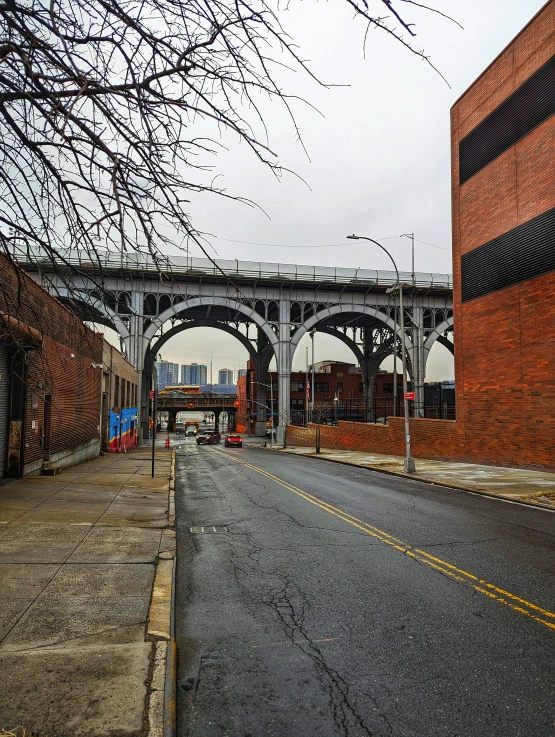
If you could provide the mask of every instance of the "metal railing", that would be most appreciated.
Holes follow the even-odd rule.
[[[46,268],[55,266],[62,269],[66,266],[98,272],[115,269],[130,272],[159,272],[169,275],[228,277],[240,277],[261,280],[276,280],[317,283],[325,282],[369,286],[389,286],[396,283],[395,272],[353,268],[341,268],[283,263],[260,262],[199,258],[176,255],[162,256],[155,258],[149,254],[139,253],[118,253],[99,249],[93,254],[75,249],[59,249],[55,259],[42,249],[15,245],[13,257],[22,264]],[[418,287],[452,289],[452,274],[419,272],[414,275],[414,281],[410,272],[400,272],[399,277],[404,283]]]
[[[339,403],[337,408],[330,404],[326,410],[313,410],[315,415],[311,416],[311,411],[301,410],[295,410],[291,412],[291,425],[306,426],[308,422],[320,422],[320,424],[335,425],[337,421],[346,421],[367,423],[386,424],[389,418],[394,416],[403,417],[403,401],[400,395],[397,401],[397,412],[395,412],[394,401],[392,397],[374,397],[366,403],[364,399],[358,398]],[[411,417],[423,417],[429,419],[435,419],[456,420],[456,407],[454,403],[443,402],[441,403],[425,403],[422,408],[412,402]]]

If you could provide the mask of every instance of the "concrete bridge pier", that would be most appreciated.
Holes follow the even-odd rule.
[[[270,362],[274,355],[272,347],[266,335],[262,329],[258,327],[258,336],[257,341],[258,351],[253,357],[255,368],[255,372],[257,383],[255,395],[256,399],[255,409],[256,413],[255,437],[265,437],[266,431],[267,413],[270,408],[269,404],[268,393],[267,379]]]
[[[214,427],[216,432],[220,432],[220,428],[219,424],[220,416],[222,410],[220,410],[216,409],[215,411],[214,409]]]
[[[175,410],[168,410],[167,432],[175,432],[176,430],[176,425],[177,411]]]

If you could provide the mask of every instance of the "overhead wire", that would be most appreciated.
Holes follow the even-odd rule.
[[[333,244],[299,245],[285,244],[273,244],[260,242],[256,242],[225,238],[217,236],[207,236],[215,239],[227,242],[249,245],[254,245],[273,248],[287,248],[298,249],[338,247],[345,248],[343,247],[350,245],[345,243]],[[447,251],[450,249],[414,238],[415,241],[438,249]],[[388,240],[403,237],[399,235],[378,238],[375,240]]]

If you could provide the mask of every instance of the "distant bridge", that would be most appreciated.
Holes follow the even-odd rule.
[[[157,398],[157,411],[168,412],[168,430],[175,431],[177,414],[181,412],[214,412],[214,428],[218,431],[220,414],[225,411],[228,413],[228,427],[235,427],[235,418],[230,420],[229,415],[235,415],[238,409],[237,394],[220,394],[214,393],[195,395],[187,395],[182,393],[179,397],[177,392],[167,394],[160,394]]]
[[[68,250],[56,265],[39,251],[14,253],[20,264],[45,287],[62,298],[83,319],[111,326],[119,333],[124,352],[136,368],[142,372],[140,413],[144,436],[148,434],[148,392],[152,384],[153,362],[167,340],[185,330],[201,326],[217,328],[237,338],[253,358],[258,379],[266,376],[271,359],[275,357],[278,371],[278,438],[283,439],[290,412],[290,375],[294,353],[302,337],[313,329],[336,337],[349,347],[361,366],[365,395],[371,400],[375,374],[387,355],[400,355],[401,322],[405,332],[408,355],[408,369],[416,394],[415,410],[418,415],[423,407],[427,356],[437,340],[453,353],[453,343],[447,336],[453,330],[452,280],[449,274],[417,273],[399,273],[405,287],[406,301],[402,322],[394,296],[386,293],[387,288],[396,283],[396,275],[389,271],[354,269],[191,258],[183,256],[169,256],[155,262],[145,255],[99,253],[97,260],[75,250]],[[266,405],[266,388],[261,382],[257,388],[257,402]],[[256,427],[257,435],[265,435],[265,421],[259,420]]]
[[[157,396],[157,408],[161,411],[216,411],[229,410],[234,412],[237,408],[237,394],[227,395],[218,394],[208,395],[185,395],[178,397],[172,394],[162,394]]]

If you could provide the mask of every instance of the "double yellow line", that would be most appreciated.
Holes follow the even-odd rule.
[[[241,464],[266,477],[310,503],[331,514],[401,553],[418,561],[462,584],[470,587],[476,591],[534,620],[555,631],[555,613],[542,608],[495,585],[426,552],[405,543],[401,540],[383,531],[297,487],[254,465],[222,451],[214,449],[231,460]]]

